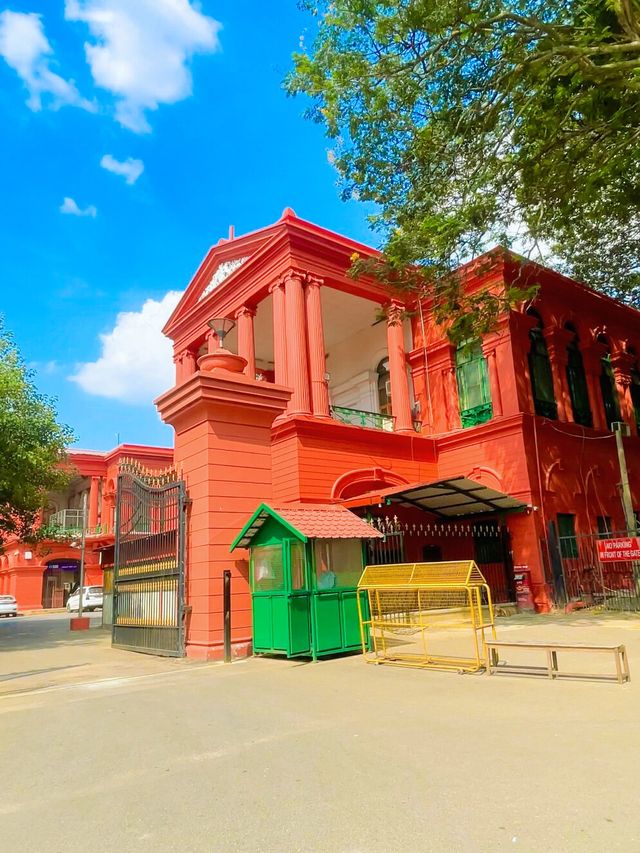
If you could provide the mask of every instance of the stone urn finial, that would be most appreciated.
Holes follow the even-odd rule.
[[[212,331],[207,338],[208,352],[199,358],[197,363],[200,370],[207,373],[215,372],[219,370],[234,373],[243,373],[247,363],[246,359],[227,350],[223,345],[225,337],[235,326],[235,322],[227,317],[211,319],[208,324]]]

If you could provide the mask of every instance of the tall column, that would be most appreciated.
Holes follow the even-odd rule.
[[[283,281],[279,281],[271,287],[270,291],[272,295],[273,309],[273,341],[274,363],[275,383],[284,386],[288,385],[286,338],[285,297]]]
[[[304,273],[297,271],[291,271],[284,276],[285,292],[285,310],[288,383],[294,390],[288,409],[289,414],[307,415],[311,413],[311,406],[309,386],[309,375],[306,332],[305,301],[303,289]]]
[[[88,521],[88,528],[95,531],[98,524],[99,489],[100,481],[100,476],[92,476],[91,481],[89,498]]]
[[[551,367],[554,391],[557,407],[559,421],[573,422],[573,417],[570,393],[567,378],[568,354],[567,347],[574,335],[571,331],[555,327],[550,327],[543,330]]]
[[[487,361],[492,407],[494,417],[501,417],[503,413],[503,408],[502,399],[497,361],[496,346],[489,343],[483,343],[482,347],[484,356]]]
[[[173,360],[175,365],[176,373],[176,386],[185,381],[196,372],[196,364],[194,355],[190,350],[186,349],[174,354]]]
[[[619,399],[620,409],[622,419],[631,427],[632,431],[636,429],[635,414],[630,389],[632,378],[631,373],[634,361],[634,358],[625,352],[616,352],[612,357],[611,361]]]
[[[324,418],[330,417],[328,385],[326,378],[326,363],[320,288],[323,280],[313,276],[307,276],[305,291],[305,301],[308,341],[312,407],[314,416]]]
[[[602,370],[601,360],[605,352],[604,346],[598,343],[593,343],[592,345],[583,349],[582,354],[586,377],[589,399],[593,420],[594,429],[603,430],[609,429],[606,421],[600,385],[600,377]]]
[[[235,317],[237,321],[238,331],[238,354],[247,360],[247,364],[244,372],[249,378],[254,379],[256,375],[254,325],[255,309],[247,306],[244,306],[236,312]]]
[[[387,329],[387,337],[391,390],[391,401],[394,418],[394,431],[404,433],[413,433],[413,422],[406,365],[406,357],[404,341],[404,332],[402,320],[402,312],[404,307],[401,303],[393,302],[390,307],[388,314]]]

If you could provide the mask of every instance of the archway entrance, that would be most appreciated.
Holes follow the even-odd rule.
[[[45,609],[65,607],[72,589],[78,585],[80,573],[80,561],[75,559],[60,559],[49,561],[43,574],[42,597],[42,607]]]

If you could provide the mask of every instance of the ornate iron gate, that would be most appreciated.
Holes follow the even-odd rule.
[[[164,656],[184,656],[184,630],[185,518],[187,501],[184,481],[178,479],[174,470],[159,473],[143,471],[135,462],[124,462],[118,478],[113,593],[113,615],[112,644],[117,647]]]
[[[376,539],[368,541],[366,558],[369,565],[393,564],[407,561],[407,553],[426,562],[440,562],[448,560],[475,560],[489,585],[494,603],[515,602],[515,593],[509,534],[505,525],[493,520],[427,521],[418,524],[405,522],[395,516],[381,515],[369,519],[371,524],[384,535],[384,539]]]
[[[624,530],[618,532],[595,532],[550,538],[549,544],[552,551],[552,561],[560,567],[561,574],[560,583],[556,579],[555,589],[557,603],[564,604],[578,600],[588,606],[599,605],[607,609],[632,612],[640,610],[640,560],[621,557],[614,560],[602,560],[597,544],[612,540],[634,539],[638,533]]]

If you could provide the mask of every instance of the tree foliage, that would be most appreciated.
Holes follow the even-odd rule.
[[[420,287],[434,289],[443,316],[463,309],[454,269],[495,243],[544,254],[555,266],[593,286],[634,303],[640,301],[640,157],[640,0],[329,0],[303,3],[316,17],[318,29],[310,48],[296,54],[287,86],[290,93],[305,93],[313,99],[309,114],[324,124],[335,141],[335,162],[344,182],[344,193],[378,205],[372,220],[384,238],[384,277],[410,263],[420,264]]]
[[[33,381],[33,372],[26,367],[12,338],[5,330],[0,317],[0,543],[10,534],[26,539],[33,534],[39,511],[43,506],[48,492],[62,488],[69,478],[63,469],[66,447],[74,438],[69,428],[58,423],[53,401],[38,393]]]

